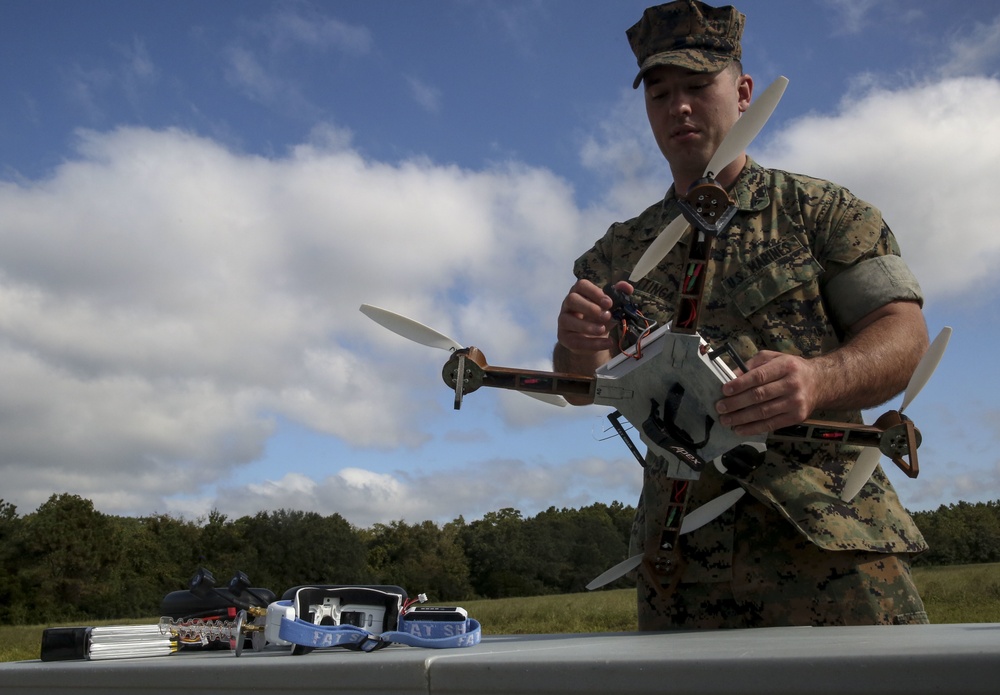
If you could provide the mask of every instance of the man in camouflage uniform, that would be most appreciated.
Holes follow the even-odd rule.
[[[729,226],[717,236],[707,267],[698,331],[713,347],[731,343],[749,370],[726,385],[716,406],[722,424],[745,436],[764,433],[812,418],[860,422],[860,409],[877,406],[902,390],[928,345],[920,291],[879,211],[838,185],[810,177],[762,168],[743,153],[715,176],[739,208]],[[839,494],[860,448],[827,444],[770,442],[762,466],[740,477],[722,474],[710,464],[689,486],[666,476],[667,460],[648,454],[632,537],[633,554],[656,545],[671,498],[686,493],[688,511],[739,485],[748,493],[714,521],[682,538],[675,563],[661,576],[642,565],[638,577],[639,629],[746,627],[790,625],[927,623],[926,613],[910,576],[909,557],[927,546],[880,467],[852,502],[842,502]],[[620,329],[610,316],[611,300],[600,288],[612,281],[660,325],[674,319],[693,231],[689,229],[673,249],[635,288],[623,281],[652,240],[680,211],[675,198],[700,177],[722,139],[751,101],[753,82],[740,65],[743,16],[732,7],[714,8],[693,0],[683,0],[648,9],[627,34],[640,68],[634,87],[642,83],[652,132],[671,169],[675,182],[664,198],[630,221],[616,224],[574,265],[578,280],[562,304],[553,363],[560,372],[590,373],[619,351]]]

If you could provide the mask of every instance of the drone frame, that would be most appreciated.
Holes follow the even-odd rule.
[[[483,352],[474,346],[454,352],[442,369],[442,376],[446,385],[455,392],[456,410],[460,407],[464,395],[485,387],[562,396],[601,405],[618,405],[622,398],[602,397],[599,393],[609,394],[618,387],[615,379],[562,372],[529,370],[489,365]],[[780,428],[767,435],[767,440],[876,447],[890,459],[910,478],[916,478],[919,473],[917,450],[922,440],[921,434],[912,421],[898,410],[888,410],[871,425],[819,419],[807,419],[796,425]],[[635,364],[650,360],[663,353],[651,352],[646,347],[646,352]],[[642,429],[644,423],[627,417],[637,429]],[[710,410],[702,404],[700,410]]]

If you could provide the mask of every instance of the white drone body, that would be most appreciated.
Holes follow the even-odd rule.
[[[722,385],[736,377],[729,366],[715,355],[708,344],[696,333],[690,334],[670,332],[669,326],[664,326],[642,339],[641,357],[636,358],[634,349],[620,354],[596,370],[595,404],[613,406],[641,432],[640,438],[650,451],[664,457],[671,468],[670,477],[696,480],[699,472],[684,462],[684,453],[664,445],[662,440],[651,435],[643,425],[655,410],[658,418],[671,420],[673,425],[700,445],[695,448],[700,458],[710,461],[742,444],[759,444],[762,449],[766,434],[749,437],[739,436],[719,422],[714,405],[722,396]],[[665,402],[672,391],[681,395],[676,410],[671,414]]]

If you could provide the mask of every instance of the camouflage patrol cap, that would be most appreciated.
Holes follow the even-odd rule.
[[[632,88],[637,88],[647,70],[662,65],[673,65],[700,72],[717,72],[741,57],[741,37],[746,17],[732,6],[715,8],[696,0],[678,0],[665,4],[647,8],[638,22],[626,31],[630,45],[637,59],[640,69]]]

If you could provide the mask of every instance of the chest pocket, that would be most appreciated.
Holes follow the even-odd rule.
[[[797,241],[786,242],[764,250],[759,256],[748,259],[740,274],[747,276],[736,284],[725,283],[726,291],[734,305],[743,317],[747,318],[783,295],[804,286],[812,286],[812,292],[806,292],[799,298],[805,300],[820,293],[816,281],[823,272],[823,268],[810,252]]]

